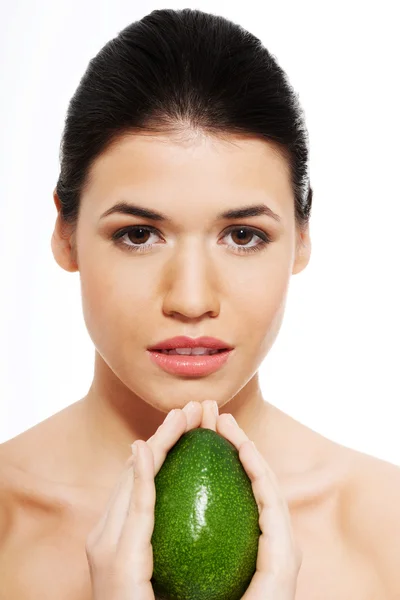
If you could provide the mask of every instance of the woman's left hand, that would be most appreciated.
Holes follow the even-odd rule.
[[[209,399],[202,403],[203,411],[201,427],[212,429],[227,439],[237,448],[241,462],[251,481],[254,496],[260,513],[259,526],[262,532],[259,538],[256,571],[244,595],[241,600],[295,600],[298,573],[301,567],[302,553],[294,538],[288,506],[281,492],[275,475],[252,441],[246,435],[229,413],[219,414],[217,404]]]

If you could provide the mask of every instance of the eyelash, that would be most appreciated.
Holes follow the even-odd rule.
[[[134,230],[139,229],[159,234],[158,230],[149,226],[136,225],[132,226],[126,227],[115,232],[110,238],[118,245],[122,246],[130,252],[139,252],[137,253],[145,252],[155,244],[134,246],[121,242],[124,235]],[[248,231],[257,236],[261,239],[261,242],[255,246],[247,248],[239,246],[234,250],[240,254],[245,254],[262,250],[272,241],[269,235],[259,230],[254,230],[253,228],[242,226],[229,229],[226,235],[238,230],[243,230]]]

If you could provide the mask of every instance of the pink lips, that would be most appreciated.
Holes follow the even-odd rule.
[[[177,355],[165,354],[156,351],[148,350],[148,353],[152,361],[167,372],[175,375],[190,376],[197,376],[208,375],[220,369],[227,361],[233,352],[233,349],[227,349],[212,355]],[[191,347],[189,346],[181,346],[184,347]]]
[[[170,350],[178,348],[191,348],[200,347],[209,348],[213,350],[228,349],[233,349],[233,347],[228,343],[213,337],[204,336],[197,338],[192,338],[184,336],[179,336],[165,340],[148,347],[148,350]]]

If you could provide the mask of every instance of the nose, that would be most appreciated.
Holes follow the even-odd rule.
[[[182,248],[170,261],[163,270],[162,281],[162,287],[164,291],[163,304],[163,310],[166,315],[190,321],[202,319],[206,315],[213,317],[218,316],[220,310],[219,287],[221,279],[217,272],[217,268],[203,246],[195,249]]]

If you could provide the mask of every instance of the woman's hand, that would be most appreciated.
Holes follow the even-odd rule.
[[[155,487],[154,479],[161,467],[168,452],[186,431],[212,421],[212,415],[208,414],[210,407],[203,413],[203,406],[198,402],[190,402],[184,408],[172,410],[153,436],[146,441],[138,440],[135,444],[139,452],[136,459],[130,458],[127,462],[121,477],[112,494],[105,512],[101,519],[86,539],[86,552],[91,576],[93,600],[154,600],[154,594],[151,582],[153,567],[153,556],[151,542],[154,527]]]
[[[155,600],[151,582],[153,567],[151,539],[154,527],[155,490],[154,479],[171,448],[186,431],[199,426],[213,429],[226,438],[238,449],[240,459],[252,483],[253,492],[260,511],[259,525],[262,532],[259,542],[256,571],[242,600],[295,600],[297,577],[301,563],[301,553],[294,540],[287,505],[279,490],[275,475],[245,434],[235,423],[231,424],[227,414],[219,415],[216,403],[207,400],[201,404],[195,402],[170,412],[171,417],[160,426],[154,435],[145,442],[140,440],[135,443],[140,449],[133,471],[133,463],[130,459],[111,497],[104,515],[85,541],[92,583],[93,600]]]
[[[275,475],[265,460],[230,414],[224,414],[218,415],[218,408],[217,415],[213,419],[211,410],[208,414],[207,424],[203,426],[214,430],[227,439],[237,448],[241,462],[251,481],[254,496],[260,513],[259,526],[262,532],[259,538],[256,571],[244,595],[241,600],[295,600],[297,579],[301,565],[302,553],[294,538],[288,506],[281,492]]]

